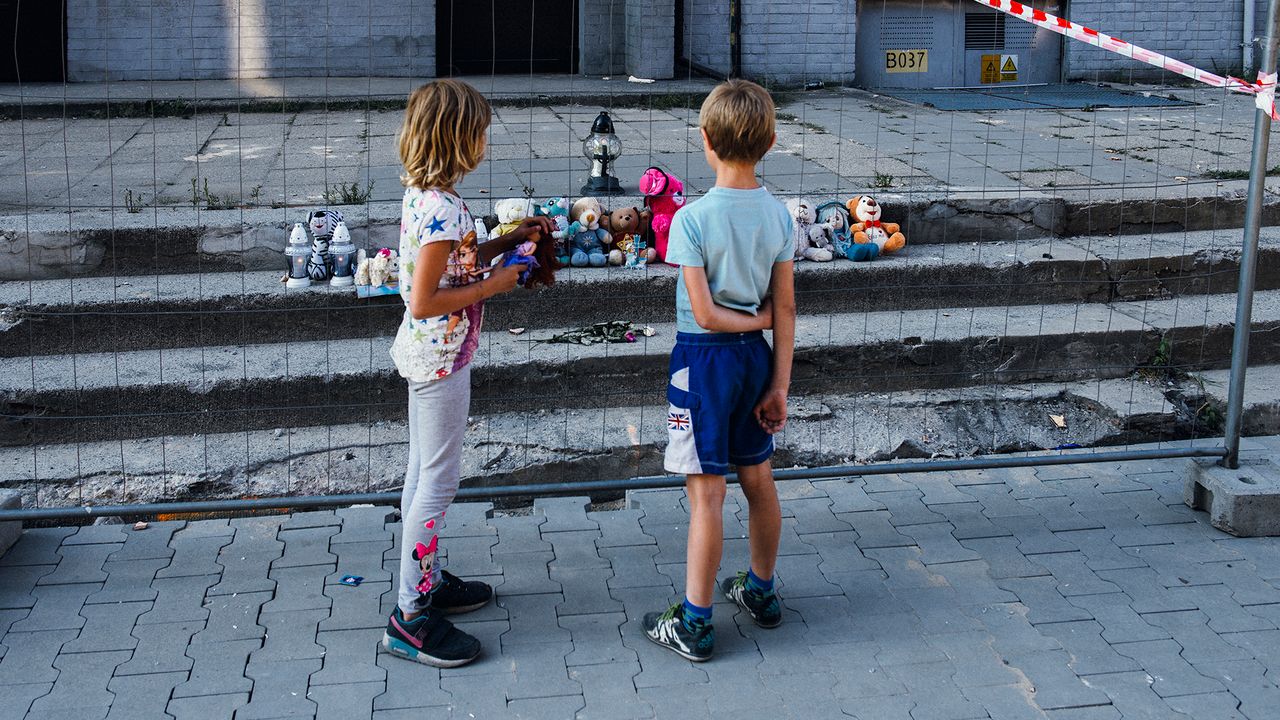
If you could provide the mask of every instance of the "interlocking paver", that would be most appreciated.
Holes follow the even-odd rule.
[[[901,532],[915,540],[921,551],[921,561],[927,565],[975,560],[981,558],[979,554],[961,545],[951,534],[953,527],[949,522],[922,524],[901,528]]]
[[[125,542],[126,538],[125,531],[126,526],[120,523],[97,523],[79,527],[74,533],[66,537],[62,543],[63,547],[76,545],[97,544],[119,544]]]
[[[614,574],[608,581],[608,585],[611,589],[654,586],[671,586],[671,580],[657,571],[655,559],[658,551],[656,546],[622,546],[599,549],[600,555],[609,561]]]
[[[234,640],[259,639],[265,637],[266,629],[257,622],[261,607],[272,599],[271,593],[240,593],[242,594],[213,596],[206,601],[205,606],[209,613],[206,627],[192,638],[192,643],[219,642]]]
[[[997,581],[997,586],[1014,593],[1027,609],[1027,617],[1032,623],[1061,622],[1092,619],[1092,615],[1086,610],[1071,603],[1058,590],[1058,583],[1053,577],[1032,577],[1028,578],[1008,578]]]
[[[973,538],[961,540],[960,545],[977,553],[987,565],[990,576],[996,579],[1045,576],[1049,575],[1048,570],[1023,554],[1018,549],[1017,539],[1010,537],[989,537],[987,538]]]
[[[983,706],[991,718],[997,718],[1001,720],[1046,720],[1050,716],[1034,704],[1027,686],[1010,684],[997,686],[961,686],[961,693],[968,699]]]
[[[31,592],[41,577],[50,573],[56,569],[56,565],[23,565],[6,567],[3,571],[4,582],[0,584],[0,609],[30,609],[35,605],[37,598]]]
[[[280,531],[331,527],[336,527],[340,525],[342,520],[333,510],[317,510],[319,511],[296,512],[284,517],[280,527]]]
[[[1095,571],[1104,570],[1116,570],[1145,567],[1146,561],[1118,547],[1112,540],[1112,532],[1105,530],[1086,530],[1062,532],[1056,533],[1059,538],[1071,544],[1084,555],[1088,568]]]
[[[217,574],[197,577],[156,578],[151,585],[158,593],[151,609],[141,615],[137,621],[139,625],[195,621],[206,621],[210,612],[203,605],[204,597],[207,590],[219,580]]]
[[[1010,531],[1018,541],[1019,550],[1026,555],[1072,552],[1075,548],[1061,539],[1047,527],[1044,520],[1039,516],[1001,516],[991,518],[993,523]]]
[[[237,640],[214,643],[193,644],[187,648],[187,654],[194,661],[188,681],[176,687],[173,692],[173,698],[218,695],[229,695],[252,692],[254,682],[244,675],[249,656],[261,646],[259,640]]]
[[[1056,532],[1077,530],[1100,529],[1104,527],[1102,523],[1081,514],[1073,506],[1073,499],[1064,495],[1063,496],[1041,497],[1019,499],[1019,503],[1032,510],[1043,519],[1045,526],[1050,530]]]
[[[591,499],[584,496],[565,497],[536,498],[534,502],[535,512],[540,512],[546,517],[546,521],[541,527],[541,533],[551,533],[581,531],[598,531],[600,526],[586,514]]]
[[[5,553],[0,558],[0,567],[10,567],[32,565],[47,565],[56,566],[62,558],[58,551],[63,540],[77,531],[77,527],[58,527],[56,528],[31,528],[24,530],[17,542]]]
[[[511,629],[501,637],[503,648],[513,645],[551,643],[571,645],[570,632],[557,624],[556,607],[564,601],[559,593],[510,596],[499,596],[497,601],[509,614]]]
[[[541,537],[541,527],[546,518],[540,514],[529,516],[495,516],[488,521],[497,531],[499,542],[493,546],[492,552],[496,561],[500,555],[510,555],[552,551],[552,545]]]
[[[976,502],[945,504],[933,508],[953,525],[952,536],[961,541],[978,538],[1006,537],[1013,534],[1010,530],[995,524],[983,513],[981,505]]]
[[[321,609],[328,610],[332,604],[331,599],[324,594],[326,577],[334,571],[333,565],[309,565],[272,569],[268,575],[281,588],[287,588],[287,591],[277,591],[273,600],[264,605],[262,609],[263,613]]]
[[[1168,589],[1173,597],[1189,596],[1199,609],[1208,619],[1208,629],[1215,633],[1273,630],[1277,625],[1263,615],[1254,614],[1249,608],[1243,607],[1236,601],[1230,589],[1222,585],[1203,585],[1199,586],[1175,587]],[[1276,595],[1273,599],[1280,600],[1280,595]]]
[[[1035,514],[1034,510],[1022,504],[1013,495],[1009,486],[1001,484],[965,486],[965,493],[975,499],[982,505],[984,513],[993,520],[1007,518],[1031,516]]]
[[[132,651],[139,643],[132,633],[138,616],[152,607],[150,602],[134,602],[108,605],[85,605],[80,610],[80,615],[87,620],[77,638],[62,647],[62,654],[107,651]]]
[[[378,629],[386,626],[387,620],[381,608],[383,597],[392,595],[393,585],[389,582],[370,582],[366,581],[355,587],[330,583],[325,586],[325,594],[333,601],[329,614],[319,625],[319,631],[362,629]]]
[[[502,568],[502,583],[495,589],[499,596],[509,596],[531,594],[560,593],[562,589],[561,584],[550,577],[548,564],[555,558],[552,552],[535,552],[504,555],[495,555],[494,559]]]
[[[63,545],[58,552],[63,556],[56,570],[40,578],[36,585],[49,585],[95,583],[104,583],[108,575],[103,570],[103,565],[107,557],[121,547],[121,543],[106,544]]]
[[[140,560],[170,559],[175,551],[170,545],[173,535],[188,524],[184,521],[162,521],[149,523],[144,530],[130,530],[125,533],[124,544],[114,553],[107,558],[108,562],[116,562]]]
[[[579,684],[582,689],[584,705],[577,713],[576,720],[644,720],[657,717],[653,708],[647,703],[637,698],[633,679],[640,670],[639,664],[633,657],[629,662],[618,662],[606,665],[595,664],[574,666],[569,669],[569,679]]]
[[[602,665],[636,660],[636,653],[623,645],[620,628],[626,620],[626,615],[621,612],[599,614],[590,614],[567,616],[562,614],[558,618],[559,625],[569,631],[573,649],[565,658],[566,665],[570,667],[585,665]]]
[[[35,700],[48,694],[53,686],[53,681],[48,682],[21,684],[0,684],[0,707],[4,707],[16,717],[20,718],[26,716],[29,709]]]
[[[1219,692],[1163,698],[1166,705],[1174,710],[1192,718],[1213,718],[1217,720],[1247,720],[1245,716],[1237,710],[1240,702],[1234,695],[1224,691]]]
[[[118,673],[108,681],[107,689],[114,697],[106,720],[140,720],[144,718],[163,718],[173,688],[187,679],[186,672],[155,673],[122,676]]]
[[[1156,572],[1148,568],[1136,568],[1127,570],[1107,571],[1099,571],[1098,577],[1119,587],[1131,600],[1130,604],[1134,611],[1141,614],[1196,610],[1195,603],[1191,597],[1173,595],[1160,581]]]
[[[1022,603],[1005,604],[984,606],[971,606],[965,610],[991,634],[992,647],[1006,657],[1017,654],[1030,654],[1061,649],[1061,645],[1053,638],[1040,633],[1031,623],[1028,618],[1028,608]]]
[[[9,632],[34,632],[47,630],[78,629],[84,626],[85,620],[78,613],[88,597],[102,588],[102,584],[79,584],[77,585],[55,585],[37,586],[31,591],[36,600],[28,616],[12,625]]]
[[[1108,643],[1138,642],[1152,640],[1170,639],[1171,635],[1164,629],[1151,625],[1130,607],[1131,600],[1126,594],[1113,594],[1073,596],[1068,598],[1068,602],[1082,609],[1103,627],[1102,636]]]
[[[1262,720],[1273,717],[1280,704],[1280,687],[1264,678],[1264,667],[1251,660],[1242,660],[1233,662],[1220,662],[1200,664],[1196,666],[1201,673],[1226,686],[1227,690],[1240,700],[1239,712],[1251,720]]]
[[[909,526],[931,523],[937,523],[945,520],[944,516],[927,507],[922,501],[922,494],[918,489],[898,491],[873,493],[873,497],[884,504],[889,514],[890,523],[896,528],[903,528]]]
[[[574,695],[581,695],[583,691],[579,683],[571,679],[564,658],[573,648],[570,642],[508,643],[509,632],[503,638],[501,661],[503,665],[512,669],[514,673],[514,682],[506,687],[506,693],[509,700]]]
[[[122,560],[107,560],[103,565],[103,569],[108,575],[101,590],[90,595],[86,600],[86,604],[110,604],[124,602],[150,601],[155,599],[159,593],[151,587],[157,572],[169,564],[168,558],[139,558]],[[119,556],[118,552],[109,557]]]
[[[609,580],[614,576],[611,567],[598,568],[594,567],[581,568],[570,566],[563,568],[552,562],[550,566],[550,578],[567,589],[563,596],[563,600],[557,608],[557,614],[561,617],[572,615],[622,612],[622,605],[610,595]]]
[[[157,577],[163,578],[217,575],[223,571],[223,566],[218,563],[218,557],[222,548],[232,543],[232,536],[189,536],[186,530],[176,533],[171,543],[174,553],[169,565],[157,572]]]
[[[1093,621],[1079,621],[1081,622],[1049,623],[1037,625],[1036,629],[1042,633],[1057,638],[1063,647],[1071,656],[1070,668],[1078,675],[1093,675],[1107,673],[1121,673],[1141,669],[1132,658],[1118,654],[1102,636],[1102,625]]]
[[[508,703],[507,711],[514,720],[542,720],[546,718],[571,718],[584,708],[585,702],[580,693],[560,696],[513,699]]]
[[[389,508],[382,506],[355,506],[336,510],[335,514],[341,522],[341,531],[330,538],[331,546],[346,543],[391,542],[391,533],[386,526],[386,519],[389,513]]]
[[[914,541],[898,532],[889,521],[889,513],[885,511],[862,511],[838,515],[838,517],[852,525],[858,536],[857,545],[864,550],[876,548],[903,547],[914,545]]]
[[[644,511],[644,516],[641,522],[643,527],[687,523],[688,513],[683,503],[686,495],[684,489],[627,491],[628,507]]]
[[[884,504],[875,498],[868,496],[860,479],[814,481],[813,487],[828,496],[833,501],[830,509],[833,514],[868,511],[886,510]]]
[[[195,621],[141,626],[134,626],[133,635],[138,641],[131,660],[116,668],[115,676],[173,673],[181,673],[184,683],[187,678],[186,672],[191,669],[194,660],[185,653],[194,634],[205,628],[203,621]]]
[[[282,528],[277,536],[284,545],[284,552],[281,557],[271,563],[272,570],[317,565],[335,565],[338,558],[329,551],[329,539],[339,531],[339,525],[324,525],[324,526],[289,529]]]
[[[794,555],[779,557],[776,567],[775,574],[779,584],[779,592],[786,598],[801,598],[843,595],[843,589],[838,585],[831,583],[820,569],[822,558],[818,555]]]
[[[284,544],[276,538],[281,520],[278,516],[237,519],[234,524],[235,540],[222,548],[217,559],[219,566],[223,568],[220,582],[208,591],[210,595],[275,591],[276,583],[269,576],[268,570],[273,562],[281,556],[284,550]]]
[[[1192,718],[1176,711],[1152,690],[1147,674],[1143,672],[1118,672],[1107,674],[1091,676],[1089,680],[1090,685],[1104,692],[1126,720],[1192,720]]]
[[[597,523],[601,531],[601,538],[596,542],[599,548],[635,545],[649,545],[656,544],[656,539],[643,531],[640,522],[644,512],[637,509],[623,509],[618,511],[589,512],[588,517]]]
[[[456,503],[450,506],[446,512],[444,526],[441,533],[441,538],[450,538],[480,536],[497,536],[497,529],[490,522],[489,517],[493,510],[492,502],[468,502],[466,503]],[[395,536],[399,534],[397,529],[388,525],[387,530]]]
[[[544,537],[552,543],[554,559],[550,561],[550,567],[571,567],[576,569],[609,568],[609,562],[598,555],[595,542],[599,537],[599,530],[588,531],[565,531],[544,533]]]
[[[1250,653],[1223,640],[1219,635],[1208,627],[1208,616],[1198,611],[1156,613],[1144,616],[1144,620],[1154,625],[1164,628],[1183,649],[1182,657],[1192,664],[1250,659]]]
[[[273,718],[295,717],[300,716],[311,717],[316,711],[317,706],[308,696],[308,677],[321,667],[321,661],[317,659],[304,660],[274,661],[268,663],[250,662],[245,670],[245,675],[253,680],[253,690],[249,704],[235,711],[237,720],[269,720]]]
[[[797,532],[803,535],[814,533],[832,533],[852,530],[852,526],[847,522],[836,517],[832,510],[832,499],[825,497],[814,497],[800,500],[791,500],[783,503],[784,507],[791,511],[796,519]]]
[[[1002,686],[1016,684],[1020,678],[1002,660],[990,645],[990,639],[985,632],[967,632],[927,636],[925,641],[931,646],[942,651],[951,662],[951,680],[960,688],[980,686]]]
[[[54,661],[63,645],[73,640],[79,633],[75,630],[49,630],[34,632],[15,632],[11,631],[2,638],[7,650],[0,662],[0,686],[17,684],[54,683],[60,674],[54,666]]]
[[[380,634],[359,629],[323,632],[318,634],[316,641],[324,648],[324,668],[311,677],[311,685],[329,685],[356,682],[381,682],[386,680],[386,672],[375,663],[382,638]]]
[[[1065,597],[1075,595],[1091,595],[1118,592],[1120,588],[1096,575],[1087,565],[1085,556],[1078,551],[1068,553],[1055,553],[1036,555],[1033,560],[1045,567],[1058,582],[1057,590]]]
[[[115,696],[107,689],[114,667],[127,661],[131,655],[126,651],[62,654],[53,663],[60,672],[50,693],[34,701],[29,713],[40,718],[52,717],[101,718],[106,716]]]
[[[495,535],[476,535],[441,540],[441,548],[444,556],[443,563],[453,573],[468,577],[490,576],[502,574],[502,567],[492,556],[492,548],[498,542]]]
[[[1152,679],[1152,689],[1164,699],[1175,696],[1217,692],[1227,690],[1223,684],[1202,674],[1182,657],[1182,647],[1174,640],[1157,640],[1141,642],[1113,644],[1112,648],[1118,653],[1134,659]]]
[[[973,718],[986,718],[987,712],[983,706],[967,699],[951,679],[952,665],[948,661],[918,665],[885,667],[885,672],[903,684],[915,702],[911,712],[911,718],[921,720],[967,720]]]
[[[1102,705],[1109,705],[1110,701],[1105,694],[1093,688],[1073,672],[1069,666],[1070,655],[1062,650],[1050,650],[1031,653],[1009,654],[1007,658],[1011,666],[1027,677],[1035,691],[1034,697],[1038,706],[1045,710]]]
[[[507,718],[513,716],[508,710],[508,703],[505,689],[495,692],[495,688],[505,688],[514,682],[514,673],[510,670],[503,670],[484,675],[470,674],[447,675],[441,677],[441,687],[451,698],[450,705],[451,713],[450,717],[463,718]],[[405,720],[420,717],[421,713],[403,716]],[[380,720],[379,715],[375,712],[375,720]],[[559,717],[571,717],[571,713]]]
[[[313,686],[308,691],[307,695],[317,706],[316,720],[367,720],[372,717],[374,711],[373,706],[374,699],[385,691],[386,682],[363,682],[335,685]]]
[[[256,664],[264,664],[273,662],[319,658],[326,655],[326,650],[317,640],[318,624],[329,615],[325,608],[284,612],[260,612],[256,623],[265,629],[260,646],[252,651],[251,661]]]
[[[441,677],[439,669],[403,659],[387,653],[378,653],[375,663],[386,672],[386,691],[374,697],[373,706],[375,710],[388,710],[449,705],[452,699],[449,693],[441,689]],[[339,684],[322,688],[327,691],[343,687]],[[488,662],[489,658],[483,655],[477,662]],[[490,648],[489,653],[495,652]]]
[[[364,582],[391,582],[391,573],[383,567],[386,552],[391,548],[390,538],[381,541],[336,543],[331,545],[332,553],[337,556],[336,569],[326,580],[326,584],[338,583],[343,576],[349,574],[361,576]],[[471,574],[494,574],[476,571]],[[481,566],[481,571],[489,569]],[[485,554],[487,558],[487,548]]]
[[[249,703],[249,692],[190,697],[175,697],[169,701],[166,707],[166,712],[177,720],[206,720],[211,717],[230,718],[234,716],[236,710]]]

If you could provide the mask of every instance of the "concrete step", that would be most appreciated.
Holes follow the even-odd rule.
[[[1258,364],[1249,366],[1246,378],[1244,399],[1243,434],[1251,436],[1280,434],[1280,365]],[[1219,422],[1225,421],[1230,372],[1228,368],[1193,373],[1182,389],[1180,400],[1184,406],[1196,409],[1203,415]],[[1250,359],[1254,358],[1251,344]]]
[[[0,445],[150,436],[170,432],[207,432],[399,418],[404,410],[404,383],[393,370],[388,353],[389,337],[299,342],[0,358]],[[1002,383],[1118,378],[1141,368],[1196,370],[1228,366],[1235,295],[1195,295],[1166,300],[887,311],[803,316],[798,320],[794,394],[935,389]],[[556,330],[536,330],[517,336],[500,329],[484,332],[473,368],[473,411],[482,414],[555,408],[612,407],[661,402],[675,330],[671,324],[655,324],[656,335],[633,344],[584,346],[546,343]],[[1254,362],[1280,362],[1280,290],[1257,293],[1254,324]]]
[[[288,228],[306,214],[304,209],[259,208],[198,211],[180,207],[162,207],[140,213],[79,211],[71,222],[65,212],[0,214],[0,280],[32,280],[89,276],[120,277],[276,269],[283,266],[281,251],[288,238]],[[1032,190],[990,191],[985,189],[924,188],[901,192],[875,191],[886,208],[884,221],[901,223],[910,243],[917,245],[1124,236],[1137,243],[1150,233],[1239,232],[1245,207],[1244,181],[1231,181],[1191,196],[1184,186],[1162,192],[1159,188],[1128,189],[1131,195],[1095,188],[1051,194]],[[400,204],[399,199],[341,207],[358,247],[394,247],[398,242]],[[1280,225],[1280,185],[1277,179],[1263,206],[1263,225]],[[490,212],[491,197],[467,197],[468,206],[478,218]],[[617,197],[617,203],[639,204],[640,197]],[[841,195],[842,200],[859,193],[851,188]],[[1132,194],[1154,193],[1157,197],[1140,197]]]
[[[1125,237],[1086,237],[1064,240],[911,246],[900,255],[870,263],[800,263],[797,273],[799,311],[810,314],[1080,302],[1113,302],[1234,291],[1238,266],[1239,232],[1227,230]],[[359,300],[350,288],[339,291],[326,285],[300,290],[285,289],[274,270],[0,283],[0,357],[106,352],[373,337],[393,332],[403,312],[396,296]],[[561,272],[556,286],[530,295],[520,292],[490,302],[486,321],[491,328],[555,328],[619,319],[643,323],[672,322],[676,269],[657,266],[644,269],[568,269]],[[1261,242],[1258,288],[1280,290],[1280,228],[1266,228]]]
[[[1205,438],[1207,432],[1175,402],[1166,398],[1177,388],[1137,377],[1094,381],[980,386],[971,388],[891,393],[833,393],[793,400],[789,425],[778,437],[777,467],[823,465],[921,457],[954,457],[1060,448],[1066,446],[1092,447]],[[290,426],[226,433],[176,435],[0,448],[0,488],[21,491],[28,506],[384,491],[398,487],[403,478],[408,433],[403,421],[359,421],[320,427]],[[464,485],[505,485],[548,480],[568,481],[662,474],[661,455],[666,443],[665,405],[645,404],[603,409],[552,409],[535,412],[508,412],[472,418],[467,434],[462,472]],[[1059,430],[1049,415],[1063,415],[1067,428]]]

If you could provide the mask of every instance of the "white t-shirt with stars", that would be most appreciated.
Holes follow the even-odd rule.
[[[425,382],[445,377],[469,365],[478,346],[483,314],[483,301],[452,313],[415,320],[409,308],[415,267],[422,245],[438,242],[450,242],[452,246],[445,272],[440,281],[440,287],[461,287],[477,281],[484,275],[479,260],[474,220],[462,200],[454,194],[438,190],[425,190],[411,187],[406,189],[403,201],[399,245],[400,260],[399,291],[405,306],[405,311],[390,353],[400,375],[413,382]]]

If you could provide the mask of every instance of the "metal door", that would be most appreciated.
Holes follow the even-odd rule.
[[[65,23],[65,3],[52,0],[41,2],[20,2],[16,0],[0,0],[0,82],[59,82],[64,79],[66,42]]]
[[[905,88],[916,89],[1059,82],[1061,74],[1061,36],[968,0],[884,0],[859,3],[856,48],[856,79],[862,87]],[[1057,14],[1063,0],[1050,0],[1041,3],[1046,11]]]

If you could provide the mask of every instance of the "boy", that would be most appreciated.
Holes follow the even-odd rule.
[[[792,363],[795,321],[791,219],[784,206],[756,181],[755,166],[775,142],[773,101],[763,88],[747,81],[731,80],[716,87],[702,105],[699,121],[707,162],[716,174],[716,184],[703,198],[680,209],[673,218],[667,261],[682,268],[677,287],[677,341],[670,361],[667,472],[686,474],[690,516],[686,598],[663,613],[648,613],[642,623],[650,640],[694,661],[707,661],[713,653],[712,595],[723,547],[722,510],[730,464],[736,465],[743,491],[749,503],[750,569],[720,583],[721,590],[761,627],[776,627],[781,621],[781,607],[772,583],[781,529],[780,508],[769,461],[774,449],[772,435],[783,428]],[[772,351],[761,331],[773,327]]]

